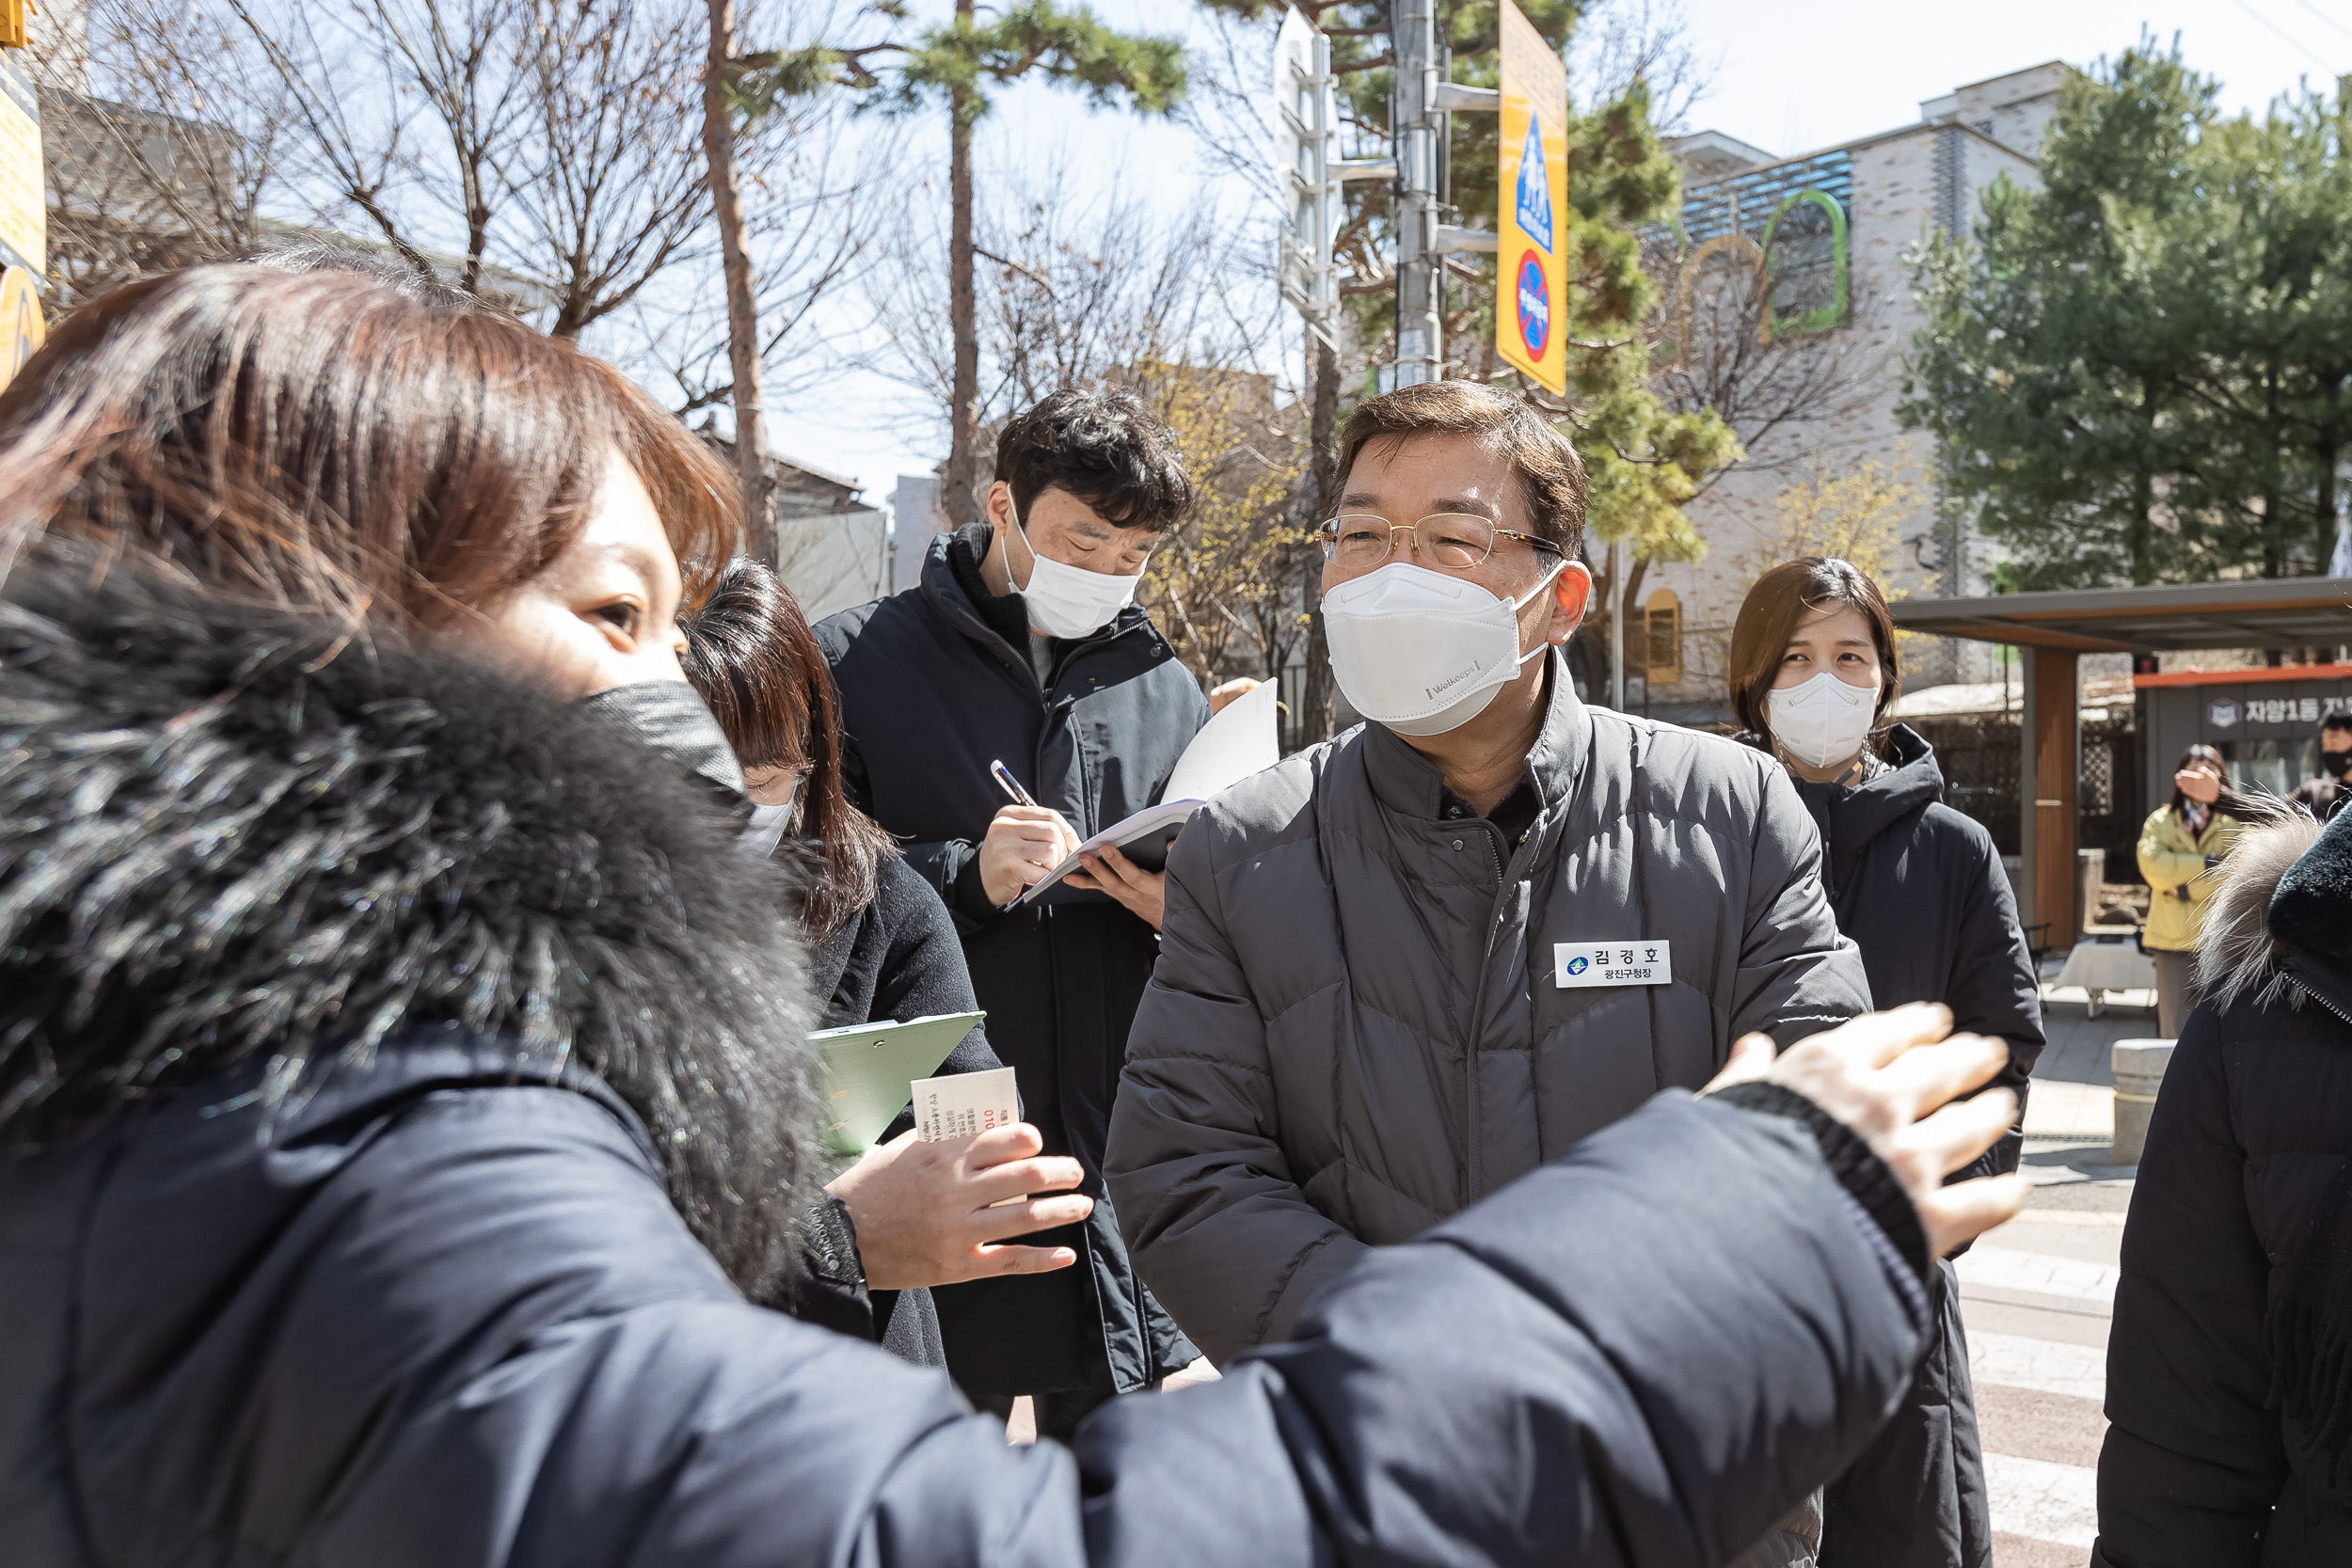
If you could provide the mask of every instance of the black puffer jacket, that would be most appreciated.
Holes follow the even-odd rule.
[[[979,892],[976,847],[1005,799],[988,768],[1000,758],[1033,796],[1089,834],[1154,801],[1208,710],[1203,693],[1141,610],[1130,607],[1096,637],[1060,644],[1051,690],[1042,689],[1027,651],[1006,640],[1026,624],[1016,594],[989,599],[977,569],[989,537],[983,527],[933,541],[918,588],[829,618],[815,628],[840,691],[849,784],[854,800],[904,843],[907,863],[937,890],[954,914],[993,1049],[1019,1076],[1025,1115],[1039,1127],[1048,1152],[1077,1157],[1096,1208],[1082,1227],[1032,1239],[1082,1250],[1073,1269],[962,1285],[936,1295],[951,1369],[967,1390],[994,1396],[1069,1390],[1103,1384],[1131,1391],[1189,1362],[1197,1354],[1136,1276],[1100,1174],[1104,1143],[1130,1026],[1160,949],[1152,927],[1100,893],[1058,889],[1038,905],[1000,912]]]
[[[2005,1039],[2010,1046],[2010,1065],[1989,1087],[2009,1087],[2024,1101],[2044,1037],[2037,981],[2008,879],[1990,834],[1980,824],[1940,801],[1945,783],[1931,746],[1908,726],[1897,725],[1884,745],[1889,770],[1854,787],[1793,781],[1822,834],[1825,885],[1841,931],[1860,947],[1874,1006],[1883,1009],[1914,1002],[1940,1002],[1952,1010],[1955,1029]],[[2016,1170],[2023,1139],[2013,1132],[1957,1179]]]
[[[1941,802],[1944,783],[1931,748],[1910,728],[1898,725],[1883,749],[1889,769],[1852,787],[1791,779],[1822,832],[1826,880],[1840,930],[1859,946],[1875,1006],[1938,1001],[1952,1009],[1955,1028],[2007,1039],[2011,1065],[1996,1082],[2023,1097],[2044,1038],[2036,980],[2008,880],[1984,827]],[[1931,1286],[1939,1324],[1906,1401],[1852,1469],[1831,1485],[1825,1503],[1820,1568],[1987,1568],[1992,1560],[1991,1517],[1956,1281],[1948,1265],[1940,1265]],[[2016,1169],[2023,1137],[2013,1132],[1960,1176],[2005,1173]]]
[[[803,1125],[795,955],[766,863],[745,858],[671,769],[589,717],[440,656],[354,644],[225,606],[87,590],[92,563],[19,561],[0,600],[0,1562],[14,1568],[300,1563],[314,1568],[882,1568],[1485,1563],[1690,1568],[1714,1563],[1853,1452],[1906,1378],[1922,1325],[1915,1221],[1875,1160],[1746,1086],[1753,1110],[1667,1096],[1430,1235],[1373,1258],[1280,1347],[1203,1388],[1113,1405],[1070,1449],[1007,1447],[1000,1424],[970,1415],[946,1378],[746,1302],[805,1185],[787,1129]]]
[[[2220,867],[2201,936],[2200,976],[2207,997],[2181,1032],[2156,1102],[2125,1228],[2108,1357],[2106,1411],[2111,1424],[2099,1463],[2100,1534],[2093,1568],[2339,1568],[2352,1560],[2352,1488],[2332,1482],[2309,1452],[2305,1433],[2273,1403],[2274,1376],[2299,1381],[2306,1368],[2272,1365],[2265,1324],[2328,1188],[2352,1148],[2352,812],[2337,814],[2323,834],[2309,822],[2247,831]]]

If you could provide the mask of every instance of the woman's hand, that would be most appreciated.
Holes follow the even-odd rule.
[[[2179,770],[2174,777],[2176,787],[2190,800],[2208,805],[2216,803],[2222,784],[2218,775],[2206,767],[2196,766]]]
[[[1003,1275],[1048,1272],[1072,1265],[1077,1256],[1072,1248],[991,1244],[1000,1240],[1080,1222],[1091,1212],[1091,1198],[1065,1192],[1084,1180],[1078,1161],[1064,1157],[1040,1157],[1042,1139],[1033,1125],[1017,1123],[962,1139],[926,1144],[913,1131],[873,1149],[826,1188],[850,1212],[869,1290],[904,1290]],[[991,1207],[1019,1197],[1028,1201]]]
[[[2016,1122],[2018,1098],[2006,1088],[1956,1103],[1955,1098],[1983,1085],[2008,1065],[2010,1053],[2003,1041],[1971,1035],[1947,1037],[1952,1015],[1938,1004],[1916,1004],[1862,1017],[1802,1042],[1775,1057],[1772,1040],[1759,1033],[1739,1040],[1724,1069],[1701,1093],[1711,1093],[1740,1082],[1766,1079],[1803,1095],[1862,1136],[1896,1175],[1917,1208],[1931,1255],[1940,1258],[2020,1212],[2032,1185],[2024,1176],[1979,1178],[1945,1187],[1943,1180],[1990,1148]]]
[[[1114,845],[1080,857],[1084,871],[1073,871],[1063,879],[1068,886],[1102,891],[1158,930],[1162,927],[1165,911],[1165,873],[1149,872],[1134,864]]]

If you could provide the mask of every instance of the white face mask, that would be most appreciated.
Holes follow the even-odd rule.
[[[795,801],[777,805],[754,805],[749,823],[742,832],[739,842],[746,850],[761,859],[772,853],[790,825],[795,809]]]
[[[1507,600],[1465,578],[1396,561],[1330,590],[1322,602],[1329,660],[1341,689],[1357,711],[1404,736],[1424,736],[1448,733],[1481,714],[1525,662],[1547,651],[1548,643],[1521,656],[1517,612],[1565,569],[1563,560],[1526,596]]]
[[[1876,676],[1869,687],[1853,686],[1831,672],[1823,672],[1796,686],[1767,691],[1767,715],[1773,739],[1788,752],[1810,768],[1824,769],[1851,759],[1860,752],[1873,725],[1880,686]]]
[[[1018,585],[1031,626],[1052,637],[1067,640],[1089,636],[1104,627],[1133,600],[1142,575],[1117,576],[1087,570],[1046,558],[1034,549],[1009,498],[1013,531],[1019,536],[1032,563],[1027,583]]]

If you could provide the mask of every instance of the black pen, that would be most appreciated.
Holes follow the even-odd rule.
[[[1037,804],[1024,789],[1001,760],[992,760],[990,770],[996,783],[1015,803],[1023,806],[1033,807]]]

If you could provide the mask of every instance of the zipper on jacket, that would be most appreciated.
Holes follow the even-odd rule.
[[[2348,1016],[2327,998],[2298,979],[2289,971],[2280,971],[2291,985],[2348,1026],[2352,1026],[2352,1016]]]

